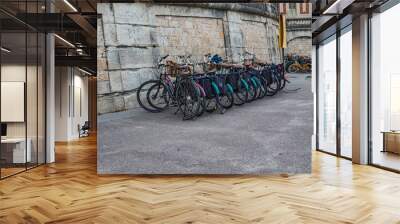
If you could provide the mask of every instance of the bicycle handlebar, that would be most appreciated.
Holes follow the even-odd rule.
[[[170,55],[169,54],[165,55],[165,56],[160,58],[159,63],[165,59]]]

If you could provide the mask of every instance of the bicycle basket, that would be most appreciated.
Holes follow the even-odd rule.
[[[174,64],[170,64],[170,63],[164,66],[164,71],[161,71],[168,75],[174,77],[176,77],[178,74],[179,73],[179,69],[178,65]]]

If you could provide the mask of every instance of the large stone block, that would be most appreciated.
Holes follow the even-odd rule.
[[[97,20],[97,46],[100,47],[104,47],[104,39],[103,24],[101,19],[99,17]]]
[[[126,110],[124,98],[123,96],[115,96],[114,95],[113,100],[114,111],[119,111]]]
[[[231,47],[244,47],[244,45],[243,34],[240,32],[230,32],[230,39]]]
[[[148,67],[152,67],[154,66],[153,59],[152,50],[153,49],[149,48],[125,47],[127,48],[118,48],[119,59],[121,68],[126,69],[130,69]]]
[[[113,5],[108,3],[98,3],[97,6],[97,13],[100,14],[101,14],[101,18],[104,24],[105,23],[113,23],[115,22],[114,18]]]
[[[126,24],[131,24],[150,25],[154,25],[151,19],[149,19],[150,14],[148,12],[149,8],[149,4],[137,3],[134,4],[130,3],[115,3],[114,5],[113,3],[114,11],[115,23]]]
[[[99,71],[98,69],[97,74],[97,80],[106,81],[110,80],[109,79],[108,71]]]
[[[128,91],[137,89],[143,82],[156,78],[156,72],[152,69],[145,68],[143,69],[122,71],[121,73],[122,87],[124,91]]]
[[[252,14],[242,13],[240,14],[240,18],[243,22],[243,20],[249,21],[253,21],[257,22],[264,23],[266,22],[267,18],[262,16]]]
[[[104,42],[105,46],[116,46],[118,45],[117,34],[116,25],[114,24],[104,24]]]
[[[97,71],[101,72],[102,71],[106,71],[108,69],[107,62],[106,58],[99,58],[98,56],[97,61]]]
[[[143,26],[137,26],[125,24],[117,24],[116,26],[117,38],[117,42],[118,46],[150,46],[153,44],[151,38],[151,31],[155,28]]]
[[[108,69],[119,69],[121,68],[119,56],[119,49],[114,47],[107,47],[106,50],[108,66]]]
[[[201,18],[199,17],[208,18],[222,18],[224,15],[224,11],[220,10],[210,9],[204,10],[204,8],[198,7],[176,6],[178,5],[159,5],[156,7],[152,7],[150,12],[157,14],[176,16],[193,17]]]
[[[240,54],[244,53],[243,52],[243,48],[241,47],[237,47],[239,48],[231,48],[232,57],[232,61],[235,63],[239,63],[241,59],[239,55]]]
[[[97,108],[98,114],[101,114],[115,112],[113,99],[112,96],[97,96]]]
[[[110,86],[111,92],[122,92],[123,90],[122,86],[121,71],[119,70],[115,70],[117,71],[111,71],[109,72]]]
[[[241,17],[240,13],[233,11],[227,11],[227,20],[231,22],[233,22],[240,23],[241,21]]]
[[[107,57],[106,52],[106,48],[103,46],[98,46],[97,49],[97,57],[100,58],[105,58]]]
[[[106,94],[110,93],[110,86],[109,81],[103,80],[98,80],[97,83],[97,94]]]
[[[131,109],[140,107],[139,102],[138,104],[137,99],[136,92],[133,92],[123,96],[124,98],[125,105],[125,109]]]

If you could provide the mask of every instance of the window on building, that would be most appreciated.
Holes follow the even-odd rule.
[[[352,158],[352,34],[351,25],[344,30],[341,31],[340,42],[339,44],[340,46],[340,101],[340,155],[348,158]]]
[[[371,65],[372,69],[371,76],[371,108],[370,114],[372,123],[371,128],[372,152],[371,156],[373,164],[397,170],[400,170],[400,77],[400,68],[398,65],[398,55],[400,51],[400,46],[398,42],[400,34],[396,28],[400,19],[400,3],[384,12],[375,15],[371,18],[372,40],[371,58],[372,60]]]
[[[308,3],[301,3],[300,6],[300,14],[309,14],[310,10],[310,4]]]
[[[319,119],[318,124],[318,133],[317,146],[320,150],[336,154],[336,131],[337,133],[336,124],[336,98],[337,94],[336,89],[336,78],[337,74],[336,69],[336,37],[335,35],[330,38],[319,45],[318,52],[318,88],[317,92],[318,96],[318,115]]]
[[[288,3],[279,3],[279,10],[280,14],[286,14],[288,10],[287,7],[288,9]]]

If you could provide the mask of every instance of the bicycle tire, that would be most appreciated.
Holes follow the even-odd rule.
[[[211,83],[212,90],[214,94],[215,98],[214,96],[216,103],[216,108],[214,109],[219,110],[219,111],[221,114],[225,113],[225,111],[224,107],[221,102],[220,99],[221,99],[221,95],[223,94],[216,83],[213,80]]]
[[[165,83],[160,82],[160,83],[152,85],[147,92],[147,100],[150,105],[158,110],[163,111],[168,108],[169,104],[169,99],[167,98],[168,92],[167,87],[163,84]],[[159,106],[155,103],[152,101],[155,99],[155,95],[151,96],[151,94],[154,88],[159,88],[162,86],[163,90],[162,88],[161,96],[160,96],[165,102],[165,106],[161,107]],[[157,95],[158,94],[160,93],[160,89],[156,90]]]
[[[236,105],[240,106],[247,102],[248,95],[247,84],[244,80],[240,78],[237,83],[237,89],[235,93],[234,103],[234,105]],[[238,100],[235,101],[235,99],[236,99]]]
[[[155,84],[161,83],[161,81],[159,80],[148,80],[140,85],[136,92],[136,94],[137,100],[140,106],[145,110],[149,112],[156,113],[162,112],[161,111],[155,108],[150,105],[151,106],[146,106],[142,99],[141,95],[142,91],[146,91],[144,99],[147,101],[147,93],[148,89],[145,89],[145,86],[150,85],[150,87]]]
[[[279,90],[280,85],[280,81],[278,77],[274,76],[272,78],[272,82],[268,84],[266,96],[274,96]]]
[[[260,81],[261,86],[260,86],[262,91],[261,92],[261,96],[260,94],[259,99],[261,99],[265,97],[267,92],[267,85],[268,87],[267,81],[264,77],[260,76],[258,78]]]
[[[188,120],[192,119],[196,117],[198,113],[200,104],[198,91],[189,78],[185,78],[184,80],[179,83],[178,90],[179,93],[177,95],[180,97],[178,101],[179,106],[183,113],[183,120]],[[182,108],[183,105],[183,110]]]
[[[221,95],[219,99],[220,102],[222,107],[225,107],[223,108],[228,109],[232,107],[233,105],[233,89],[232,87],[229,83],[225,85],[225,89],[223,94],[222,92]]]
[[[255,87],[256,85],[256,96],[254,100],[260,99],[262,94],[263,94],[263,91],[261,82],[257,76],[252,76],[254,77],[251,77],[252,82]]]
[[[248,85],[249,89],[248,87],[248,97],[247,102],[251,102],[255,100],[257,96],[257,91],[256,87],[250,79],[247,79],[246,81]]]
[[[205,106],[206,99],[206,95],[204,90],[201,86],[201,85],[194,83],[195,87],[197,88],[200,95],[200,104],[198,112],[197,111],[196,116],[198,116],[198,117],[204,114],[204,113],[206,109],[206,104]]]

